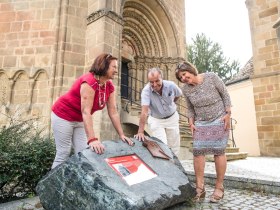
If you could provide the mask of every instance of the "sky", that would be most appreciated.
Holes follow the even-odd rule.
[[[238,60],[241,68],[243,67],[252,56],[251,38],[248,11],[244,0],[185,0],[186,33],[186,38],[187,44],[191,44],[197,33],[203,33],[212,41],[220,44],[225,57],[230,58],[230,60]]]

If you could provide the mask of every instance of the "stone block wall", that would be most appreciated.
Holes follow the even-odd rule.
[[[0,124],[3,125],[7,122],[5,115],[13,116],[32,117],[39,117],[45,127],[49,127],[49,123],[51,106],[58,96],[64,93],[78,76],[84,73],[85,63],[85,40],[87,8],[87,1],[83,0],[72,0],[68,1],[50,0],[35,1],[31,0],[25,1],[15,1],[10,0],[0,3],[0,87],[1,109]]]
[[[266,156],[280,156],[280,79],[280,38],[277,34],[277,30],[273,27],[279,17],[280,11],[280,2],[277,0],[247,0],[246,2],[249,14],[253,51],[253,56],[254,74],[252,78],[255,104],[258,135],[261,155]]]
[[[113,0],[28,0],[22,1],[6,0],[0,2],[0,113],[0,126],[7,123],[6,115],[18,116],[27,117],[41,117],[43,125],[50,129],[50,120],[51,106],[59,96],[66,92],[77,77],[88,71],[96,56],[103,52],[110,53],[119,58],[119,76],[113,81],[116,87],[116,92],[118,111],[121,112],[120,85],[122,52],[122,38],[124,31],[124,22],[123,13],[124,5],[128,2],[142,6],[144,15],[148,10],[151,17],[141,17],[146,22],[146,31],[151,32],[144,35],[152,46],[147,46],[145,42],[137,40],[135,36],[127,36],[129,43],[137,43],[133,48],[137,48],[139,44],[143,45],[143,52],[147,52],[149,47],[161,49],[161,43],[165,43],[164,53],[154,52],[148,56],[166,59],[173,59],[185,56],[185,39],[184,0],[166,0],[160,1],[140,0],[133,1]],[[117,135],[107,114],[107,109],[94,113],[95,133],[103,139],[114,139]],[[144,22],[134,23],[133,27],[143,30]],[[153,18],[149,25],[146,20]],[[169,68],[168,76],[173,69]],[[139,56],[145,57],[145,53]],[[154,41],[155,36],[158,40]],[[156,33],[161,31],[165,33]]]
[[[52,71],[53,59],[53,55],[55,51],[57,18],[59,12],[56,6],[59,1],[5,1],[0,3],[0,89],[1,107],[0,124],[2,125],[7,123],[5,115],[11,116],[15,118],[28,116],[33,117],[40,117],[43,124],[47,124],[48,122],[50,96],[49,81]]]

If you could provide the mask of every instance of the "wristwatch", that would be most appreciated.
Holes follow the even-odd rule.
[[[231,111],[226,111],[226,114],[231,115]]]

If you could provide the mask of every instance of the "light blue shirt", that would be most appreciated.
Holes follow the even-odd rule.
[[[150,83],[146,84],[141,93],[141,105],[148,105],[149,107],[149,115],[156,118],[161,119],[167,117],[171,115],[175,112],[177,107],[174,101],[174,97],[179,97],[183,94],[182,93],[181,89],[172,81],[163,80],[163,84],[162,95],[156,92],[151,88]]]

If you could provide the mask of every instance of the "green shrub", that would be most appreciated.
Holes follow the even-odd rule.
[[[43,137],[42,130],[38,130],[35,125],[36,120],[27,120],[22,122],[14,121],[8,126],[0,129],[0,203],[8,201],[13,199],[25,197],[35,194],[35,188],[39,180],[50,170],[55,154],[55,147],[53,139],[47,137]]]

